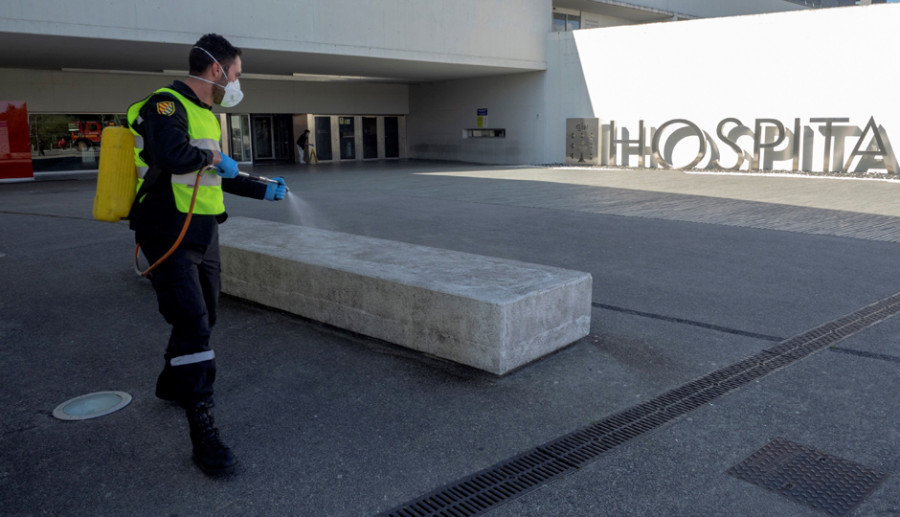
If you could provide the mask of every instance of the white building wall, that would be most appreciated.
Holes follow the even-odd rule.
[[[154,90],[184,77],[143,74],[120,74],[14,69],[3,70],[0,85],[0,99],[27,100],[29,113],[123,113],[130,104],[145,97]],[[408,113],[408,86],[404,84],[351,82],[313,82],[240,79],[245,96],[239,106],[229,110],[215,107],[215,112],[254,113],[307,113],[392,114],[402,115]]]
[[[797,117],[816,136],[815,166],[822,167],[822,127],[810,120],[819,117],[844,117],[860,129],[872,117],[900,142],[900,112],[890,109],[897,74],[891,66],[890,51],[897,48],[900,5],[814,10],[575,31],[571,33],[549,33],[551,0],[460,0],[450,4],[396,0],[274,1],[267,10],[232,0],[157,3],[152,6],[89,0],[76,5],[61,1],[5,2],[0,9],[0,30],[191,43],[204,28],[195,23],[212,11],[218,14],[215,30],[261,48],[431,60],[436,62],[545,63],[547,71],[417,84],[241,80],[247,97],[235,111],[243,113],[275,113],[406,114],[409,157],[491,163],[559,163],[565,160],[566,118],[597,117],[635,132],[640,119],[653,128],[673,119],[688,119],[714,137],[719,122],[733,116],[752,130],[757,118],[778,119],[789,128]],[[165,76],[4,69],[0,83],[0,99],[28,99],[30,112],[121,112],[129,104],[176,77]],[[465,138],[464,130],[476,127],[476,110],[488,108],[488,127],[506,129],[506,138],[488,139]],[[661,9],[684,11],[690,0],[640,0]],[[678,162],[695,151],[684,145],[674,151]],[[731,162],[730,148],[720,142],[721,160]],[[850,135],[840,150],[846,157],[855,142]],[[779,169],[792,165],[781,160]]]
[[[846,118],[848,122],[833,122],[828,171],[844,165],[861,137],[865,137],[863,149],[870,147],[873,130],[865,134],[865,127],[872,116],[892,144],[900,146],[900,111],[894,110],[895,86],[900,73],[890,66],[890,51],[900,46],[900,4],[813,10],[596,29],[546,34],[548,72],[410,86],[409,147],[410,157],[493,163],[561,163],[566,161],[566,118],[599,118],[604,126],[615,120],[620,138],[623,126],[636,140],[640,120],[646,123],[645,143],[649,150],[652,139],[650,129],[674,119],[687,119],[706,132],[719,151],[719,165],[726,169],[737,163],[738,153],[716,136],[720,121],[736,117],[745,127],[743,136],[735,137],[745,161],[740,168],[749,169],[753,154],[756,119],[777,119],[793,134],[796,119],[800,122],[800,170],[824,170],[828,125],[811,119]],[[477,108],[489,109],[489,126],[507,129],[507,139],[463,139],[462,130],[474,127]],[[672,150],[673,166],[688,165],[699,152],[699,138],[687,136]],[[774,153],[760,149],[761,167],[790,170],[795,166],[792,155],[780,160]],[[763,123],[760,142],[764,145],[777,137],[773,124]],[[697,167],[711,167],[715,158],[711,149]],[[790,155],[792,141],[787,139],[774,149]],[[620,153],[612,162],[638,166],[637,156],[624,161]],[[644,165],[651,165],[650,151],[645,149]],[[725,133],[732,131],[736,124],[725,124]],[[683,127],[675,123],[669,131]]]
[[[505,164],[512,163],[537,163],[541,158],[545,139],[544,124],[547,115],[544,111],[545,81],[543,73],[524,73],[505,76],[412,85],[410,89],[410,115],[407,120],[409,157],[419,159],[457,160],[468,162]],[[506,138],[465,138],[465,130],[477,128],[477,109],[488,109],[486,128],[506,129]]]
[[[237,46],[248,49],[261,49],[318,55],[357,56],[444,63],[485,64],[495,66],[521,66],[543,69],[545,47],[539,36],[546,31],[552,0],[456,0],[449,2],[398,0],[270,0],[263,2],[240,0],[167,0],[148,2],[93,0],[6,0],[0,4],[0,32],[169,43],[192,44],[204,32],[216,32],[224,35]],[[296,56],[297,66],[303,61]]]
[[[598,117],[604,125],[613,120],[621,127],[629,128],[634,139],[641,119],[651,128],[673,119],[689,119],[716,140],[716,129],[721,120],[734,116],[753,131],[756,118],[778,119],[791,131],[796,118],[802,121],[801,133],[814,138],[809,158],[814,170],[823,170],[826,146],[826,123],[812,123],[813,118],[850,118],[848,123],[834,123],[850,128],[847,138],[832,138],[830,166],[847,159],[871,116],[900,146],[900,112],[895,109],[896,86],[900,73],[890,63],[891,52],[899,46],[900,5],[887,4],[864,7],[816,10],[575,31],[549,38],[547,111],[554,114],[547,119],[545,162],[561,162],[565,156],[565,118]],[[697,154],[699,138],[689,138],[675,150],[675,161],[685,165]],[[734,164],[738,155],[719,140],[723,163]],[[753,154],[753,136],[739,138],[740,147]],[[774,160],[774,169],[792,169],[791,160]],[[698,166],[707,167],[713,157],[709,156]],[[572,79],[583,75],[583,82]]]
[[[520,74],[498,77],[419,84],[410,86],[410,109],[408,139],[409,157],[416,159],[429,159],[504,164],[532,164],[561,163],[565,161],[563,143],[566,117],[584,117],[593,110],[584,77],[584,68],[603,68],[605,50],[597,49],[584,66],[572,35],[586,31],[571,32],[549,32],[542,36],[548,48],[548,71],[544,73]],[[463,138],[464,129],[475,128],[478,108],[488,108],[488,127],[506,129],[506,138]]]
[[[407,84],[382,83],[270,81],[266,80],[241,79],[242,90],[246,93],[244,99],[239,106],[227,111],[257,113],[339,113],[363,115],[376,114],[385,114],[400,115],[408,113],[408,88]]]

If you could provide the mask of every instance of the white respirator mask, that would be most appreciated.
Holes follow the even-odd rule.
[[[233,107],[239,104],[243,98],[243,93],[240,86],[239,79],[232,81],[228,81],[227,75],[225,76],[227,84],[224,86],[216,82],[192,75],[190,77],[224,88],[224,95],[220,103],[221,106],[227,108]],[[203,51],[218,64],[222,70],[223,76],[225,73],[225,69],[211,53],[201,47],[194,47],[195,48]]]

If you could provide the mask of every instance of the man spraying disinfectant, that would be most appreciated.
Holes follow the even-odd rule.
[[[220,151],[221,132],[217,117],[211,112],[212,104],[234,107],[243,97],[239,81],[242,69],[241,52],[220,35],[207,33],[189,51],[189,78],[156,91],[128,109],[128,122],[135,141],[134,161],[137,168],[137,192],[129,214],[130,225],[140,249],[152,265],[149,277],[156,293],[160,312],[172,327],[165,354],[165,364],[157,380],[156,397],[180,404],[186,411],[195,461],[204,472],[214,474],[230,472],[237,461],[221,438],[213,420],[213,383],[216,375],[215,356],[210,344],[211,329],[215,325],[220,287],[220,266],[218,225],[226,220],[223,192],[272,201],[282,200],[288,190],[283,179],[254,177],[239,172],[236,162]]]

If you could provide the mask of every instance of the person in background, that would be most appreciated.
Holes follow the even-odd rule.
[[[307,128],[297,140],[297,144],[299,148],[298,151],[300,155],[300,163],[308,163],[309,157],[309,136],[310,132]]]

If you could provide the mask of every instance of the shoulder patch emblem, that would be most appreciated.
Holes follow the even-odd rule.
[[[156,108],[158,114],[168,116],[172,116],[175,112],[175,106],[174,101],[165,101],[157,103]]]

